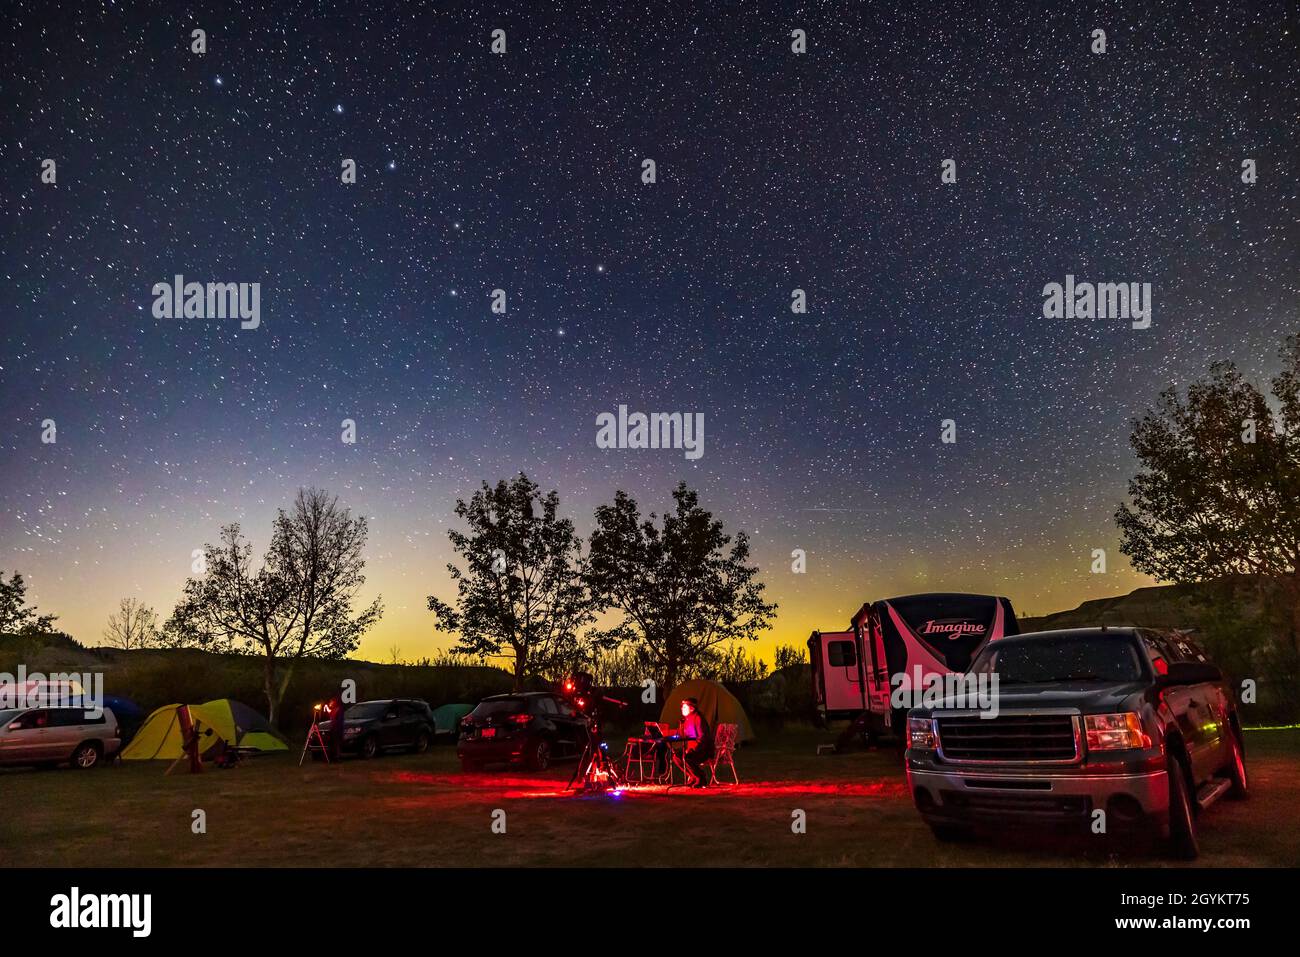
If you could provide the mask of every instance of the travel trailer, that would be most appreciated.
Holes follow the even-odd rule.
[[[1007,598],[980,595],[937,593],[906,596],[865,603],[852,618],[848,630],[836,632],[813,631],[808,643],[812,672],[815,707],[821,720],[850,719],[853,723],[846,735],[860,732],[871,742],[881,733],[892,733],[901,738],[906,709],[891,709],[891,676],[906,674],[914,685],[933,674],[964,673],[987,642],[1020,632],[1013,608]]]

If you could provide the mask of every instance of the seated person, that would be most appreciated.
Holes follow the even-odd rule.
[[[232,746],[222,738],[218,738],[216,743],[208,751],[206,756],[216,767],[226,769],[237,767],[240,762],[240,755],[238,749]]]
[[[683,721],[679,731],[681,737],[687,739],[684,752],[684,760],[694,778],[693,787],[702,788],[706,786],[706,762],[714,756],[714,740],[712,730],[703,715],[699,713],[697,700],[693,698],[685,698],[682,703]]]
[[[695,778],[694,787],[704,787],[704,763],[713,757],[714,743],[712,731],[708,723],[699,712],[697,699],[687,698],[682,701],[681,710],[683,721],[678,728],[664,729],[665,739],[656,742],[653,749],[655,761],[655,776],[659,777],[666,773],[666,764],[670,740],[686,740],[683,757],[688,769]]]

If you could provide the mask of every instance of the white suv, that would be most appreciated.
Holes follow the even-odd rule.
[[[34,708],[0,710],[0,765],[55,765],[69,762],[73,768],[89,769],[116,755],[122,744],[118,721],[110,709],[105,708],[98,718],[90,718],[81,708]]]

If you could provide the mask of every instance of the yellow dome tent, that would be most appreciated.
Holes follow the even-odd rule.
[[[715,733],[719,723],[730,723],[738,726],[738,740],[742,742],[754,739],[753,730],[748,717],[739,701],[719,683],[703,679],[695,679],[678,685],[673,690],[666,701],[661,712],[660,723],[675,727],[681,723],[681,701],[685,698],[694,698],[698,701],[700,712]]]
[[[191,719],[199,724],[202,737],[201,752],[205,754],[223,740],[228,746],[264,751],[284,751],[288,747],[276,734],[265,718],[242,703],[228,699],[218,699],[199,705],[188,705]],[[150,714],[120,756],[124,760],[176,759],[182,755],[183,747],[179,710],[183,705],[171,704],[161,707]]]

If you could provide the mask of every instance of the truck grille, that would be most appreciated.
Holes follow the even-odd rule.
[[[994,718],[982,718],[977,715],[938,717],[939,746],[944,759],[955,761],[1009,762],[1069,762],[1078,758],[1078,740],[1075,717],[1067,714],[1002,714]]]

